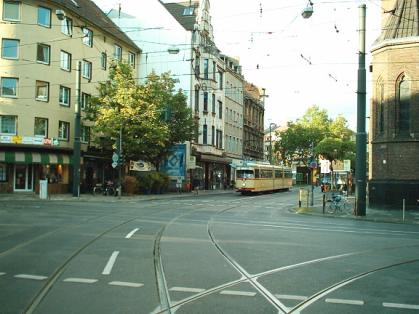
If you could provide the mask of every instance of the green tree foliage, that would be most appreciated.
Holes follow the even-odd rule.
[[[123,152],[127,159],[137,160],[142,159],[158,165],[173,144],[193,138],[194,132],[194,122],[191,113],[186,104],[186,99],[180,90],[175,94],[174,87],[174,80],[170,78],[170,74],[166,73],[161,75],[151,74],[143,85],[137,85],[132,73],[132,68],[124,62],[111,65],[108,81],[99,83],[99,97],[93,97],[90,106],[86,110],[86,119],[94,122],[93,133],[98,136],[95,138],[103,137],[115,145],[121,126],[122,133]]]
[[[348,127],[347,121],[342,116],[338,116],[335,120],[329,118],[326,110],[322,110],[317,106],[312,106],[307,111],[302,118],[294,122],[288,122],[288,128],[276,134],[279,139],[275,144],[275,151],[279,153],[285,164],[290,165],[293,161],[307,165],[311,157],[321,155],[325,158],[330,160],[343,159],[352,159],[354,155],[355,147],[351,139],[353,133]]]

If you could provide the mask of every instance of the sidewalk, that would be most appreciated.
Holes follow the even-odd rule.
[[[330,205],[330,202],[326,202],[325,206],[325,210],[323,213],[323,193],[316,189],[315,192],[314,205],[307,208],[302,206],[301,208],[296,207],[295,212],[299,214],[306,214],[319,216],[323,216],[326,218],[340,218],[380,222],[415,224],[419,224],[419,208],[412,210],[406,210],[404,220],[403,219],[403,213],[402,208],[389,210],[387,209],[366,208],[366,216],[355,216],[350,213],[343,213],[330,214],[326,211]],[[355,199],[355,195],[350,195],[348,199],[353,210],[354,207]]]
[[[80,197],[73,197],[73,195],[69,193],[63,194],[50,194],[47,200],[40,200],[39,195],[31,192],[25,193],[26,192],[18,193],[0,194],[0,202],[5,201],[13,201],[17,200],[32,201],[62,201],[85,202],[111,202],[118,201],[129,202],[148,201],[164,199],[172,199],[189,197],[192,198],[201,196],[225,194],[230,193],[234,194],[236,190],[199,190],[198,195],[194,192],[184,192],[180,193],[174,192],[169,192],[161,194],[150,194],[128,195],[124,195],[119,198],[114,196],[94,195],[90,193],[80,194]]]

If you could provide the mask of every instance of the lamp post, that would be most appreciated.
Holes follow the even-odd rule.
[[[269,157],[269,161],[271,165],[272,163],[272,125],[276,126],[276,124],[274,123],[270,123],[269,128],[270,136],[269,141],[270,139]]]
[[[76,78],[76,93],[75,116],[74,134],[73,155],[73,197],[80,197],[80,165],[81,145],[80,140],[81,118],[80,110],[81,80],[81,61],[78,61],[77,65]]]

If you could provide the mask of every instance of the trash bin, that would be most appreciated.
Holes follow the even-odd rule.
[[[309,194],[310,194],[309,190],[304,188],[300,188],[299,193],[299,206],[300,208],[302,204],[306,205],[307,208],[309,205]]]
[[[40,180],[39,183],[39,195],[40,199],[47,199],[48,197],[48,180]]]

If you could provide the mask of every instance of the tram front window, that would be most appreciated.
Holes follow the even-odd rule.
[[[254,174],[253,170],[237,170],[237,179],[243,179],[254,178]]]

